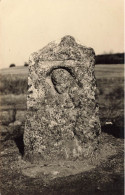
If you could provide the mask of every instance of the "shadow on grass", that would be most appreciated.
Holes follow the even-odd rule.
[[[109,124],[107,125],[103,125],[102,128],[102,132],[112,135],[117,138],[125,139],[124,138],[124,127],[115,125],[116,124]]]
[[[23,135],[20,136],[14,139],[15,142],[17,147],[18,147],[19,151],[22,156],[24,155],[24,146]]]

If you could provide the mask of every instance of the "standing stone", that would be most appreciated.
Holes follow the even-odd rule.
[[[101,131],[99,117],[99,109],[95,98],[96,96],[96,82],[94,74],[95,54],[92,48],[88,48],[78,44],[72,36],[64,36],[59,43],[53,42],[49,43],[46,47],[34,53],[30,56],[29,65],[28,87],[29,86],[27,98],[27,116],[24,135],[25,151],[25,158],[32,162],[42,161],[59,160],[64,159],[68,160],[81,159],[93,153],[98,146],[98,137]]]

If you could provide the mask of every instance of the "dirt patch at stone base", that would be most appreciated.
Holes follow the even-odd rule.
[[[124,185],[123,180],[123,163],[124,159],[123,150],[123,140],[115,138],[106,134],[102,134],[101,139],[100,150],[94,154],[93,158],[82,161],[73,161],[47,162],[42,162],[38,165],[32,164],[23,160],[20,154],[16,145],[13,141],[7,141],[3,143],[1,150],[1,194],[8,195],[21,195],[28,194],[26,195],[45,194],[107,194],[123,194],[123,189]]]

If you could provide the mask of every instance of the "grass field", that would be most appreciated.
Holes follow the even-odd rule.
[[[95,74],[97,78],[104,77],[102,78],[107,78],[107,76],[110,77],[124,77],[124,65],[122,64],[99,64],[101,65],[96,65],[95,68]],[[12,74],[13,76],[13,74],[26,75],[28,74],[28,67],[20,66],[16,66],[18,67],[9,68],[1,69],[0,72],[2,75]]]
[[[0,177],[1,183],[1,193],[6,195],[11,194],[65,194],[93,194],[91,195],[104,194],[108,195],[113,194],[119,195],[123,194],[124,180],[124,165],[124,144],[123,139],[118,139],[123,137],[123,122],[124,112],[123,108],[124,104],[124,100],[123,96],[124,92],[124,88],[123,65],[97,65],[95,68],[95,73],[97,80],[99,104],[100,108],[100,117],[102,128],[102,132],[100,138],[99,150],[97,150],[92,159],[86,159],[82,162],[76,161],[64,163],[65,162],[56,162],[56,164],[50,163],[40,164],[40,169],[38,165],[27,162],[23,159],[24,149],[23,135],[24,129],[24,124],[26,116],[26,97],[27,89],[28,67],[18,67],[5,69],[1,70],[0,84],[1,110],[2,115],[1,131],[0,141],[1,145],[1,158],[0,169],[2,173]],[[59,169],[59,174],[52,177],[51,171]],[[103,126],[107,122],[112,122],[113,126]]]
[[[28,67],[20,66],[15,67],[2,69],[1,68],[0,72],[2,75],[6,75],[11,74],[9,75],[14,74],[22,74],[20,75],[24,74],[24,75],[28,74]]]
[[[119,119],[121,122],[124,114],[123,106],[124,108],[124,103],[123,99],[124,93],[124,65],[109,65],[105,64],[107,65],[96,65],[95,68],[95,73],[97,80],[97,85],[99,93],[98,93],[100,109],[100,117],[101,119],[110,120],[110,121],[118,119]],[[16,108],[17,110],[19,109],[26,110],[26,101],[27,85],[28,71],[28,67],[18,66],[20,67],[9,68],[5,69],[1,69],[0,73],[1,75],[0,91],[1,101],[1,109],[5,110],[10,109]]]
[[[118,65],[114,64],[101,64],[103,65],[99,64],[101,65],[96,65],[95,68],[95,74],[97,79],[100,78],[123,78],[124,76],[124,65],[122,64],[116,64]]]

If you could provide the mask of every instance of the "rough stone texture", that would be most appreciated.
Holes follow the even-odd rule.
[[[85,47],[77,43],[73,37],[69,36],[64,36],[59,43],[52,42],[42,49],[32,54],[29,61],[29,67],[28,86],[29,86],[27,98],[27,116],[24,133],[25,155],[25,159],[36,162],[41,161],[65,159],[69,160],[82,159],[93,153],[98,146],[98,138],[101,131],[99,117],[98,113],[99,109],[96,100],[96,82],[94,74],[95,54],[92,48]]]

